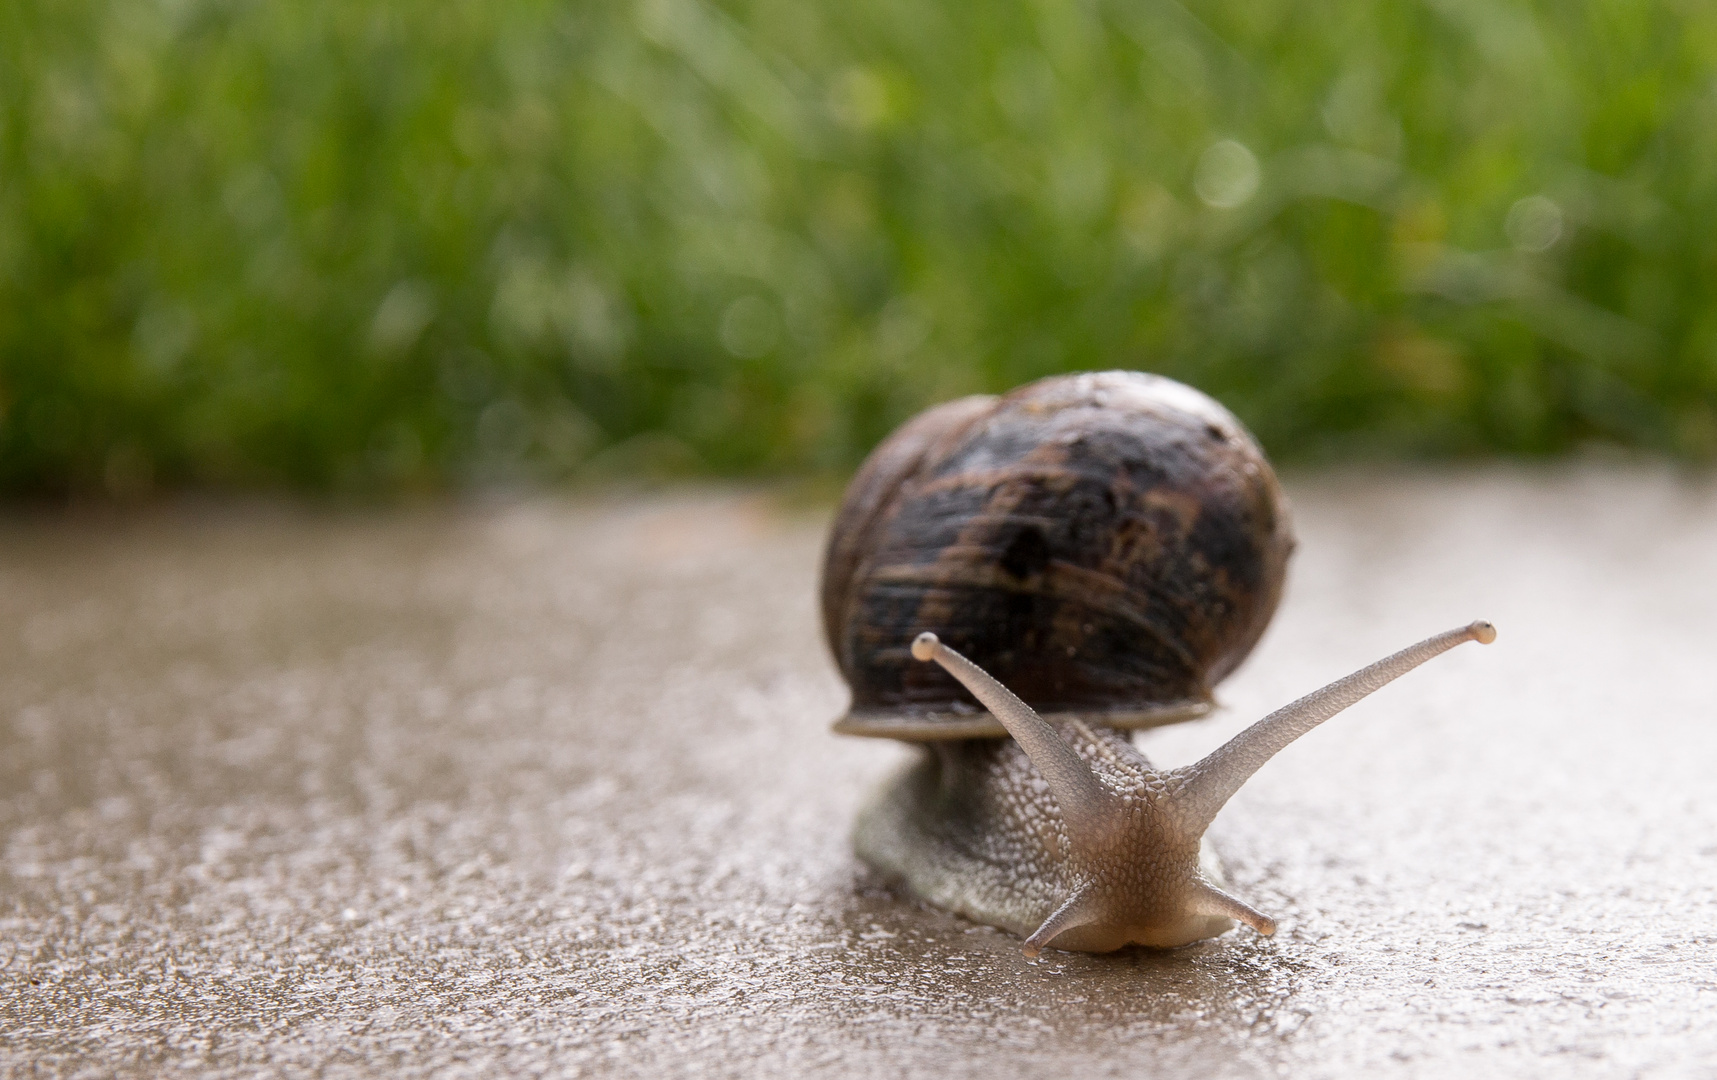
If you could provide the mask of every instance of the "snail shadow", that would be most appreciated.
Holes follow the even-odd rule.
[[[1271,1071],[1277,1048],[1284,1047],[1307,1017],[1295,999],[1308,974],[1301,963],[1271,941],[1241,929],[1207,941],[1172,950],[1133,947],[1100,955],[1046,949],[1036,961],[1024,957],[1018,937],[916,902],[869,870],[857,869],[844,904],[831,915],[845,946],[846,978],[866,991],[872,1010],[893,1019],[938,1024],[945,1038],[957,1039],[965,1026],[994,1040],[999,1017],[1014,1040],[1042,1052],[1126,1056],[1143,1051],[1169,1053],[1195,1071],[1200,1061],[1220,1061],[1222,1074]]]

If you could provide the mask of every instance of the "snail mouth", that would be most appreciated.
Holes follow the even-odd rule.
[[[1159,949],[1170,949],[1181,948],[1218,937],[1234,929],[1236,922],[1228,917],[1190,914],[1176,924],[1137,929],[1130,934],[1130,944]]]
[[[833,731],[837,734],[921,742],[976,738],[1006,738],[1009,732],[989,711],[956,702],[931,706],[854,707],[833,723]],[[1111,708],[1074,709],[1042,712],[1041,717],[1055,724],[1076,720],[1092,725],[1128,730],[1156,727],[1204,717],[1215,709],[1214,699],[1206,697],[1167,703]]]
[[[1182,948],[1215,938],[1232,930],[1235,925],[1230,919],[1195,916],[1181,924],[1148,928],[1116,929],[1097,926],[1080,927],[1061,934],[1048,945],[1052,948],[1077,952],[1106,953],[1130,947],[1166,950]]]
[[[1131,947],[1168,950],[1181,948],[1219,937],[1235,929],[1237,921],[1230,917],[1189,909],[1177,917],[1162,918],[1146,923],[1094,914],[1084,923],[1070,926],[1034,943],[1029,938],[1026,949],[1027,955],[1034,955],[1032,945],[1068,951],[1105,953]]]
[[[1214,939],[1244,924],[1265,937],[1275,933],[1275,920],[1221,890],[1195,878],[1183,889],[1172,890],[1170,895],[1102,882],[1087,886],[1046,919],[1043,925],[1027,940],[1028,952],[1033,945],[1076,951],[1107,952],[1131,946],[1171,950]]]

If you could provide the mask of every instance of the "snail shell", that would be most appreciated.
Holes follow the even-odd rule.
[[[850,711],[836,724],[837,732],[921,741],[1004,736],[1007,732],[960,684],[936,666],[913,663],[907,646],[915,634],[927,630],[970,658],[1051,719],[1077,717],[1116,728],[1145,727],[1201,715],[1212,707],[1212,687],[1247,656],[1276,609],[1293,543],[1288,508],[1262,450],[1233,416],[1209,397],[1171,379],[1135,372],[1115,371],[1044,379],[1001,397],[967,397],[937,407],[909,422],[877,448],[853,479],[831,533],[821,590],[825,633],[853,695]]]

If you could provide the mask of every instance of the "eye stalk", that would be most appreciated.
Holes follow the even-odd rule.
[[[1493,642],[1497,633],[1490,622],[1477,621],[1424,640],[1274,711],[1192,766],[1160,772],[1144,767],[1149,782],[1132,799],[1109,789],[1060,732],[984,670],[925,631],[913,640],[910,653],[919,661],[936,662],[961,683],[1004,725],[1045,781],[1058,806],[1071,845],[1076,885],[1024,944],[1029,957],[1063,934],[1072,947],[1103,951],[1132,942],[1166,946],[1185,944],[1222,932],[1232,918],[1267,936],[1275,931],[1273,920],[1207,882],[1197,868],[1197,850],[1203,834],[1227,800],[1274,754],[1316,726],[1428,660],[1466,641]]]
[[[934,633],[923,632],[912,642],[912,655],[920,661],[935,661],[970,690],[999,720],[1027,754],[1047,782],[1078,845],[1080,834],[1101,827],[1113,798],[1065,740],[1028,705],[972,661],[942,643]]]

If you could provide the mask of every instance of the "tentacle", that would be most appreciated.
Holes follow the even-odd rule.
[[[1277,752],[1319,724],[1426,661],[1468,640],[1488,644],[1496,638],[1493,625],[1479,620],[1467,626],[1439,634],[1324,687],[1265,717],[1200,761],[1177,772],[1183,781],[1175,798],[1190,824],[1202,832],[1234,792]]]
[[[1240,900],[1206,883],[1202,883],[1193,901],[1193,907],[1203,914],[1225,917],[1247,925],[1262,936],[1272,936],[1277,928],[1274,919],[1254,909]]]
[[[1077,892],[1071,896],[1035,931],[1024,942],[1023,951],[1027,957],[1034,958],[1056,937],[1064,931],[1096,921],[1098,915],[1086,901],[1086,894]]]
[[[961,654],[941,643],[934,633],[921,633],[912,644],[912,655],[921,661],[936,661],[971,691],[1009,731],[1047,782],[1076,844],[1082,835],[1090,835],[1108,816],[1108,807],[1112,799],[1089,768],[1051,726],[1008,689]]]

